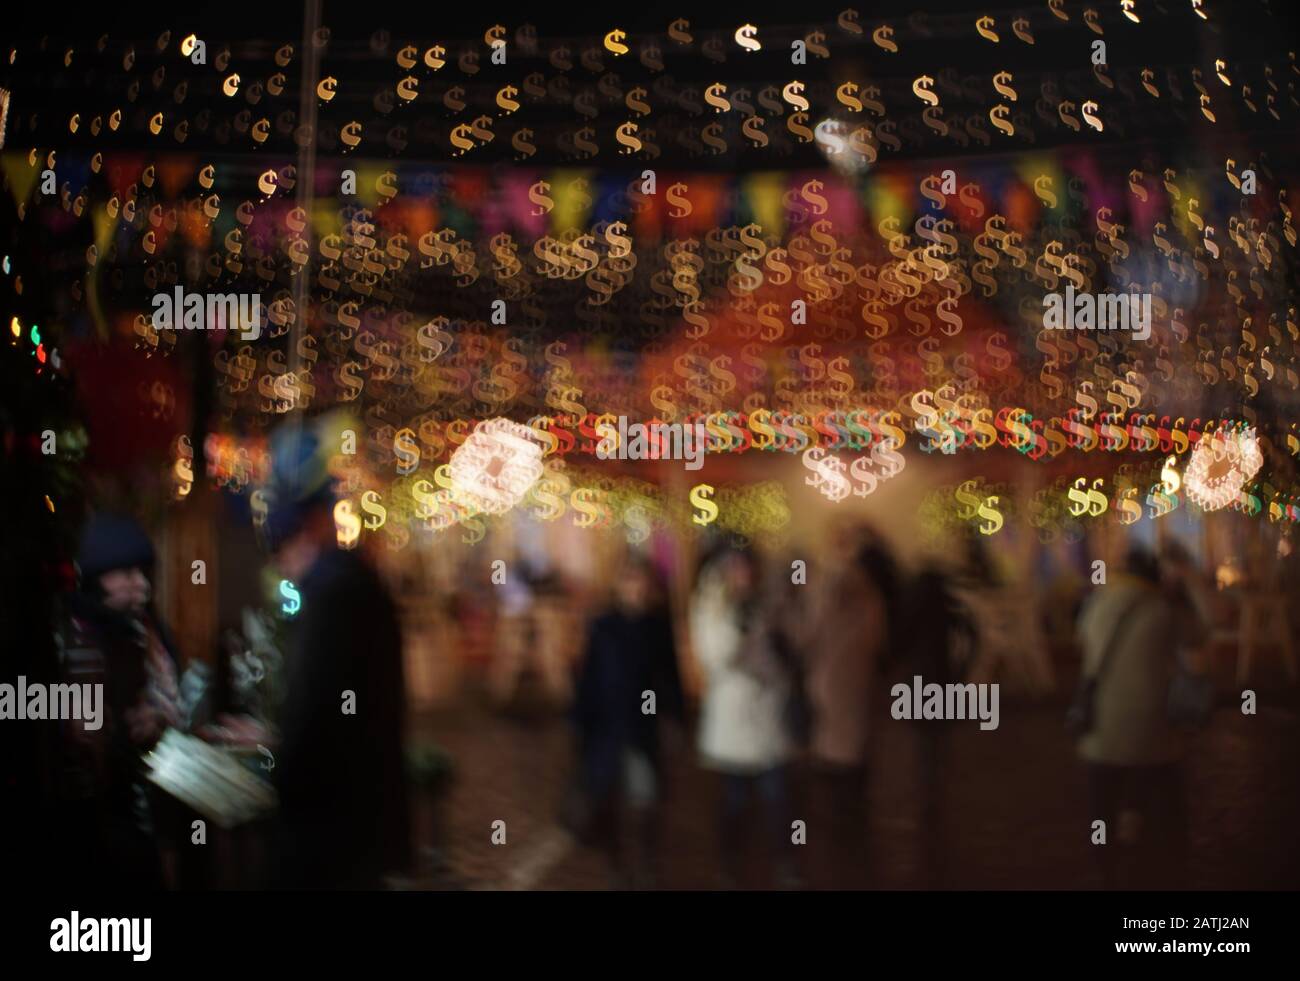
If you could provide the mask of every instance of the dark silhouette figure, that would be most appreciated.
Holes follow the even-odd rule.
[[[590,824],[579,830],[609,851],[616,887],[641,887],[654,885],[658,848],[663,772],[660,748],[660,716],[680,725],[684,709],[671,622],[660,602],[652,568],[635,559],[626,566],[615,588],[615,604],[592,622],[578,677],[572,713],[579,742],[581,794]],[[653,705],[646,695],[653,692]]]

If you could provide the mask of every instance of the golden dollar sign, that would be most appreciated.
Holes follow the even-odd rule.
[[[715,489],[712,485],[702,483],[694,486],[691,490],[689,496],[691,505],[700,510],[692,516],[693,522],[702,526],[710,524],[716,521],[719,512],[717,506],[711,499]]]

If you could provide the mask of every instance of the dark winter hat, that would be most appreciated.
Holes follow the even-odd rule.
[[[329,439],[335,427],[332,420],[318,419],[303,423],[295,420],[284,423],[269,440],[270,472],[265,491],[268,508],[262,534],[266,547],[274,551],[299,530],[310,513],[317,508],[331,507],[335,501],[334,478],[329,469],[330,458],[336,451],[337,439]]]
[[[1125,569],[1132,575],[1151,583],[1157,583],[1160,579],[1160,570],[1159,563],[1154,552],[1142,544],[1135,544],[1129,548],[1125,558]]]
[[[104,573],[119,569],[139,568],[147,572],[152,570],[155,560],[154,548],[145,530],[132,517],[108,513],[98,513],[91,517],[84,531],[77,561],[83,583],[93,583]]]

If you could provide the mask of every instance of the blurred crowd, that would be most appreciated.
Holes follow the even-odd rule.
[[[654,888],[665,864],[666,748],[693,752],[715,783],[714,813],[717,888],[739,884],[746,842],[761,841],[771,888],[870,886],[868,789],[879,727],[891,724],[883,694],[896,682],[970,683],[982,640],[970,599],[996,580],[978,547],[956,564],[930,562],[909,573],[876,531],[859,525],[836,538],[836,549],[811,581],[796,560],[719,537],[700,557],[675,609],[671,578],[652,552],[624,549],[604,595],[578,613],[562,582],[543,571],[498,594],[496,645],[483,685],[498,707],[510,704],[524,675],[536,676],[552,707],[566,711],[574,732],[573,778],[555,818],[578,842],[604,853],[614,888]],[[180,657],[151,601],[152,543],[137,523],[120,515],[98,514],[87,524],[79,561],[81,589],[68,597],[60,630],[62,671],[70,681],[105,683],[108,721],[95,733],[68,723],[58,762],[63,837],[80,845],[66,855],[70,880],[150,889],[206,887],[220,882],[189,846],[199,812],[149,782],[149,754],[167,729],[192,733],[257,767],[279,792],[279,810],[256,828],[253,870],[238,884],[298,888],[376,888],[413,872],[402,630],[397,603],[364,552],[338,548],[328,488],[294,481],[302,467],[291,469],[263,534],[271,567],[298,587],[302,610],[286,627],[278,661],[244,635],[215,663]],[[1079,685],[1067,715],[1091,795],[1081,829],[1103,820],[1112,846],[1093,850],[1108,886],[1179,885],[1187,870],[1187,803],[1183,767],[1189,731],[1207,720],[1212,699],[1201,651],[1218,614],[1214,595],[1185,551],[1175,545],[1158,554],[1138,547],[1078,611]],[[921,820],[937,822],[954,722],[916,721]],[[822,815],[827,823],[810,835],[801,814]],[[577,657],[565,656],[566,633],[577,631]],[[255,683],[274,674],[273,698]],[[311,455],[313,448],[290,445],[281,452]]]

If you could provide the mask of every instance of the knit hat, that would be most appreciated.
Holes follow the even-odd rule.
[[[328,466],[337,446],[337,421],[329,416],[307,421],[289,420],[273,433],[269,440],[270,470],[264,492],[267,504],[267,512],[262,534],[266,546],[273,551],[299,530],[314,509],[331,506],[335,502],[334,477]]]
[[[94,584],[103,573],[119,569],[139,568],[147,572],[152,570],[155,560],[155,552],[147,533],[132,517],[108,513],[98,513],[91,517],[84,530],[77,560],[83,584]]]

